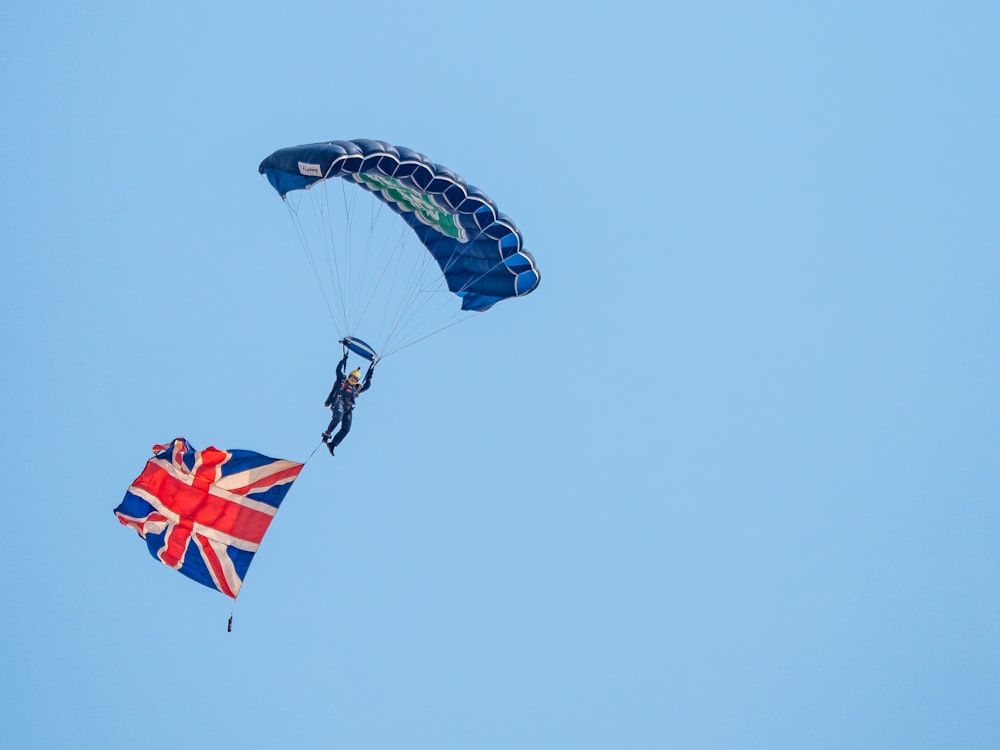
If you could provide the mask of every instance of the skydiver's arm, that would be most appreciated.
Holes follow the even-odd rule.
[[[345,370],[348,359],[348,355],[346,351],[342,359],[339,363],[336,369],[336,376],[338,381],[342,381],[345,376]]]
[[[362,385],[358,393],[364,392],[370,388],[372,381],[374,370],[374,363],[369,366]]]

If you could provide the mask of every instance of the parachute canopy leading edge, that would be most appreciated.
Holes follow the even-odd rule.
[[[485,311],[504,299],[526,295],[536,288],[540,279],[533,256],[523,248],[520,232],[511,220],[500,212],[491,198],[449,170],[415,151],[378,141],[361,139],[310,144],[281,149],[264,159],[258,168],[282,198],[292,191],[311,188],[317,182],[336,176],[353,183],[374,195],[405,221],[432,255],[444,275],[449,290],[460,297],[462,311]]]

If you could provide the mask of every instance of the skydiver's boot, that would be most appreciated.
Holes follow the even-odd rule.
[[[331,456],[334,456],[334,450],[336,446],[332,443],[327,443],[328,450]]]

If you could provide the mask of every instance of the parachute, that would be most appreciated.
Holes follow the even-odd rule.
[[[467,183],[455,173],[415,151],[372,139],[316,143],[280,149],[264,159],[258,168],[282,198],[291,215],[342,342],[354,352],[374,362],[507,299],[525,296],[538,286],[540,276],[533,257],[523,246],[522,235],[511,219],[500,212],[491,197]]]

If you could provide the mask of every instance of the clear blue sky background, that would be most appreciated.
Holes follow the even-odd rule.
[[[0,745],[12,748],[555,748],[856,749],[1000,747],[1000,253],[1000,99],[1000,5],[988,2],[544,3],[177,2],[165,4],[36,2],[0,8],[0,128],[5,154],[0,197],[4,506],[0,535]],[[304,141],[373,137],[419,149],[489,192],[520,227],[543,272],[538,291],[393,357],[359,407],[354,430],[335,460],[317,452],[290,493],[253,564],[227,634],[230,600],[159,565],[111,513],[157,443],[174,437],[305,461],[329,415],[321,406],[340,349],[286,214],[256,166],[272,150]]]

